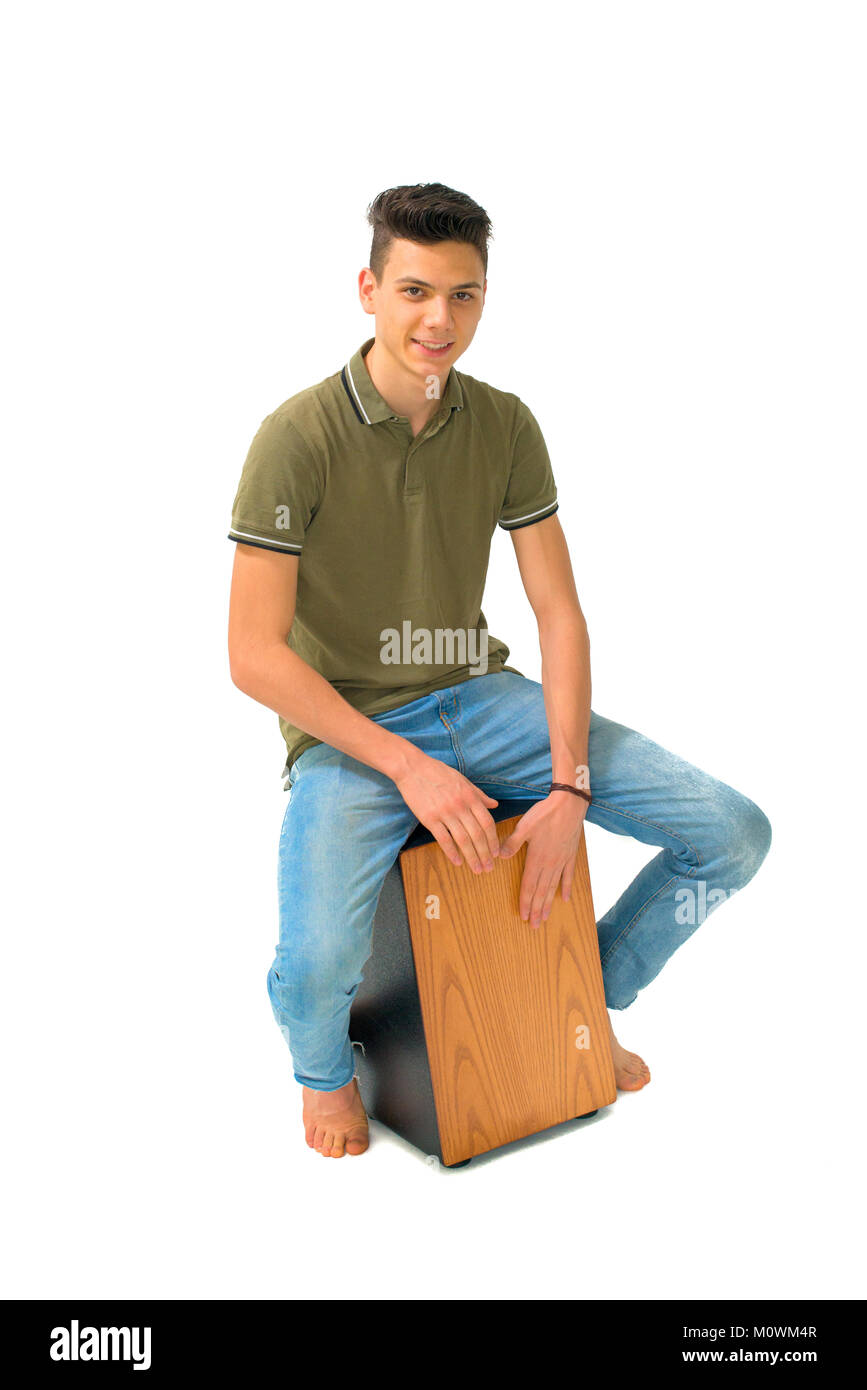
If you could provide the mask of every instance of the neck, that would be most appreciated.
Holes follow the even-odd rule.
[[[383,350],[376,339],[363,359],[373,385],[396,415],[404,416],[409,420],[415,432],[429,420],[439,407],[448,377],[440,382],[440,396],[429,399],[426,394],[426,381],[412,373]]]

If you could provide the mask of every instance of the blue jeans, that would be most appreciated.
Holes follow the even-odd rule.
[[[290,1050],[295,1080],[316,1090],[336,1090],[353,1079],[354,1063],[348,1028],[351,1007],[371,951],[373,918],[384,879],[417,822],[390,777],[322,742],[304,751],[290,770],[289,801],[283,818],[278,857],[279,943],[266,981],[273,1013]],[[629,728],[591,712],[588,763],[593,802],[587,807],[586,822],[661,848],[597,924],[606,1003],[609,1009],[625,1010],[710,912],[754,876],[769,849],[772,829],[763,811],[745,796]],[[501,671],[471,678],[373,717],[376,722],[453,767],[493,798],[538,801],[547,795],[553,769],[542,685],[517,673]]]

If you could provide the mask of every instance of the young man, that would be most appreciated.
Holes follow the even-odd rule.
[[[588,636],[571,569],[548,452],[536,419],[520,399],[454,369],[474,338],[485,301],[489,218],[470,198],[438,183],[387,189],[367,209],[373,235],[370,266],[359,273],[360,304],[375,320],[375,333],[331,376],[289,398],[263,421],[250,447],[234,502],[230,536],[236,543],[229,621],[230,676],[239,688],[280,715],[290,793],[279,844],[279,944],[266,982],[274,1015],[290,1049],[308,1144],[326,1156],[362,1153],[368,1146],[367,1121],[356,1082],[347,1020],[371,947],[372,922],[383,879],[417,821],[428,827],[449,859],[475,873],[491,872],[499,841],[489,809],[502,797],[528,800],[529,808],[498,852],[505,856],[528,844],[519,907],[531,930],[544,925],[557,889],[568,898],[584,820],[661,848],[597,925],[608,1009],[625,1009],[696,927],[695,914],[684,910],[684,886],[711,909],[753,877],[771,844],[770,822],[753,802],[637,733],[592,711]],[[537,620],[542,658],[541,685],[506,665],[509,648],[490,635],[480,607],[495,526],[510,532],[526,594]],[[610,1032],[618,1088],[637,1091],[651,1078],[643,1059],[622,1047]]]

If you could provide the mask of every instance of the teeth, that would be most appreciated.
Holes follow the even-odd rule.
[[[429,343],[422,340],[415,340],[427,348],[434,350],[440,350],[450,345],[449,344],[437,343]]]

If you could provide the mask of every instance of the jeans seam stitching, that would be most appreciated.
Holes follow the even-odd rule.
[[[645,902],[612,943],[601,962],[603,966],[609,961],[613,953],[623,942],[643,915],[659,896],[668,890],[671,885],[681,879],[692,879],[703,865],[702,857],[697,847],[680,835],[665,826],[629,812],[625,812],[604,802],[595,802],[611,814],[623,817],[662,831],[688,848],[695,856],[698,862],[685,873],[673,876]]]
[[[441,709],[440,708],[439,717],[449,732],[453,751],[458,765],[458,770],[464,775],[466,775],[466,765],[456,738],[454,729]]]
[[[592,804],[601,808],[613,815],[620,816],[651,828],[660,830],[686,847],[695,855],[698,862],[696,868],[702,867],[702,858],[697,847],[691,842],[665,825],[634,813],[626,811],[594,798]],[[691,869],[688,876],[692,876]]]
[[[691,879],[695,872],[691,870],[685,874],[675,875],[665,882],[640,908],[625,926],[600,960],[603,968],[615,951],[623,942],[643,915],[655,901],[680,879]]]
[[[477,777],[477,786],[486,783],[497,784],[510,787],[523,788],[531,791],[538,792],[543,796],[547,795],[547,789],[542,789],[536,785],[521,783],[497,776],[487,777]]]

